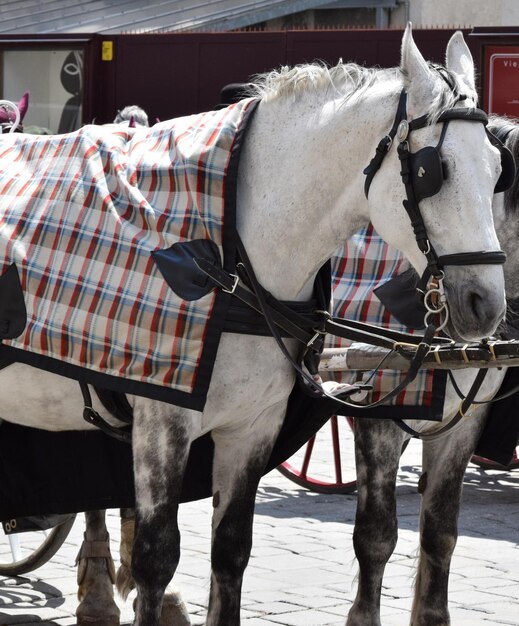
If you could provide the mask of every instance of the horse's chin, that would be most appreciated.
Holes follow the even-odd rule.
[[[477,342],[485,338],[495,335],[496,328],[488,329],[483,329],[480,327],[465,328],[462,330],[459,329],[459,325],[456,324],[456,320],[451,315],[445,327],[444,332],[454,341],[458,343],[467,342]]]
[[[461,335],[457,330],[450,318],[444,329],[444,333],[448,335],[452,340],[458,343],[470,341]]]

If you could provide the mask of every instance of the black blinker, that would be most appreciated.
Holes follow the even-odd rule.
[[[505,191],[513,185],[516,174],[516,167],[514,158],[511,152],[506,146],[502,145],[500,148],[501,156],[501,166],[502,170],[494,191],[496,193]]]
[[[423,199],[433,196],[439,192],[442,186],[444,178],[444,172],[440,155],[436,147],[428,146],[411,155],[411,172],[413,189],[417,203]]]
[[[487,128],[486,130],[489,141],[500,151],[501,157],[501,167],[502,171],[494,189],[494,193],[497,193],[505,191],[513,185],[516,174],[516,166],[514,158],[511,151],[507,148],[503,142]]]

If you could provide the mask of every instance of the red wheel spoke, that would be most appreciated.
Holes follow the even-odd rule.
[[[310,461],[314,446],[316,437],[315,435],[308,441],[305,453],[301,470],[301,475],[306,478]]]
[[[282,474],[297,485],[318,493],[335,494],[352,494],[356,489],[356,481],[354,457],[354,438],[352,433],[354,424],[354,419],[346,418],[348,426],[339,428],[338,417],[332,417],[330,425],[325,424],[320,431],[307,442],[306,446],[302,448],[289,459],[280,465],[278,469]]]

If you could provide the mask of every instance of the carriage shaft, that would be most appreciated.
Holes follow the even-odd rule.
[[[519,366],[519,343],[513,342],[497,342],[493,346],[493,353],[479,343],[466,347],[459,344],[455,346],[442,349],[437,356],[431,351],[426,357],[420,369],[444,369],[489,368]],[[343,348],[328,348],[323,351],[319,367],[321,373],[336,371],[367,371],[375,369],[384,369],[405,371],[409,369],[409,360],[401,354],[390,350],[359,342]]]

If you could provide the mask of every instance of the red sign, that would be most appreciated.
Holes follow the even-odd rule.
[[[519,118],[519,46],[494,46],[486,48],[485,53],[486,86],[485,93],[485,107],[488,113],[503,115]]]

